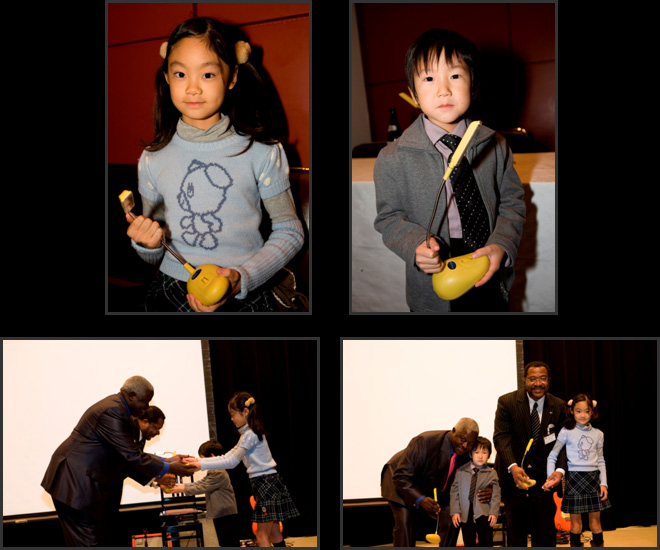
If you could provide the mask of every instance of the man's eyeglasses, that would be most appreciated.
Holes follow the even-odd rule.
[[[530,377],[526,378],[527,381],[531,383],[538,381],[545,383],[549,380],[549,377],[547,376],[542,376],[538,377]]]

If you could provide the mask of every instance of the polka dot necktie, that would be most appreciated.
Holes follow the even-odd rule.
[[[464,156],[460,163],[453,171],[450,177],[461,221],[463,233],[463,240],[467,246],[474,250],[485,246],[490,233],[487,211],[474,177],[472,168]],[[459,143],[461,138],[452,134],[447,134],[439,140],[453,151],[449,159],[449,163],[455,150]]]

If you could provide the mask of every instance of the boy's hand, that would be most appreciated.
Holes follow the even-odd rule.
[[[428,248],[425,241],[416,248],[416,265],[425,273],[431,274],[440,272],[443,266],[443,263],[439,254],[440,246],[435,239],[431,236],[429,243],[432,248]]]
[[[457,513],[452,516],[452,521],[453,525],[457,528],[459,527],[461,522],[461,518],[460,514]]]
[[[137,243],[146,248],[155,249],[160,247],[163,234],[162,230],[157,222],[145,217],[141,215],[134,219],[127,213],[126,218],[130,225],[127,231],[127,235]]]
[[[481,286],[488,282],[491,278],[498,270],[505,253],[505,251],[498,245],[488,245],[479,249],[478,249],[472,253],[471,258],[477,258],[483,256],[488,256],[490,263],[489,269],[483,277],[475,284],[475,288]]]

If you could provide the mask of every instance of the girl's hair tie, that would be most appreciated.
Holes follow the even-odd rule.
[[[591,400],[594,408],[597,406],[597,401],[594,399]],[[573,405],[573,399],[569,400],[567,404],[568,404],[569,407]]]
[[[243,64],[247,62],[251,52],[251,48],[248,42],[242,41],[237,41],[235,45],[235,50],[238,64]]]
[[[255,402],[255,400],[252,396],[245,401],[244,407],[248,407],[254,404]]]
[[[235,45],[235,51],[237,59],[237,64],[243,64],[247,62],[251,52],[251,48],[248,42],[242,41],[237,41]],[[160,55],[164,60],[167,54],[168,42],[166,41],[161,44],[160,49]]]

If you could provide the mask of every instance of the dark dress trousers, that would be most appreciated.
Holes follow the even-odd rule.
[[[164,463],[160,458],[142,452],[133,436],[133,427],[130,414],[120,393],[107,397],[90,407],[83,415],[71,434],[54,453],[41,485],[52,497],[62,525],[68,546],[109,546],[110,526],[118,512],[124,478],[130,477],[143,484],[161,473]]]
[[[451,523],[449,513],[449,496],[452,482],[457,469],[470,460],[469,454],[456,456],[454,468],[448,482],[447,477],[449,470],[452,447],[450,437],[452,431],[428,431],[420,434],[412,439],[406,448],[393,456],[383,467],[381,475],[381,496],[388,500],[394,516],[395,524],[393,535],[394,547],[415,547],[416,538],[415,519],[413,515],[415,510],[415,503],[420,496],[428,496],[433,498],[433,489],[437,488],[439,504],[441,508],[438,533],[441,537],[441,546],[455,546],[458,532]]]
[[[565,401],[546,392],[539,437],[526,456],[523,467],[529,477],[536,480],[536,485],[527,491],[517,488],[507,468],[514,463],[520,466],[527,445],[532,436],[529,404],[525,390],[521,389],[501,396],[498,400],[493,437],[496,450],[495,468],[498,473],[507,520],[508,546],[527,546],[527,532],[532,532],[532,546],[556,546],[556,531],[554,525],[554,517],[556,510],[552,491],[543,491],[541,487],[547,478],[547,458],[554,445],[555,440],[545,443],[544,438],[552,434],[558,435],[565,419]],[[566,457],[564,449],[558,459],[556,466],[566,471]]]

